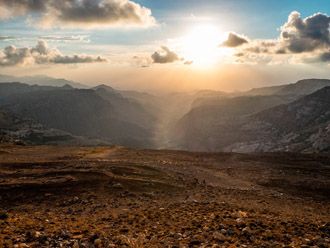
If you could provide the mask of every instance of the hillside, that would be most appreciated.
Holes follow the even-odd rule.
[[[204,105],[194,108],[181,119],[172,131],[172,143],[176,144],[178,149],[212,151],[231,143],[232,140],[239,139],[241,135],[236,131],[241,124],[244,123],[245,118],[250,115],[275,106],[288,102],[288,101],[285,97],[277,96],[257,96],[253,97],[247,96],[242,97],[237,97],[218,100],[216,103]]]
[[[330,87],[326,87],[312,94],[302,98],[292,103],[285,105],[283,105],[261,112],[251,118],[258,124],[259,132],[273,142],[274,146],[272,149],[309,152],[325,152],[330,151]]]
[[[97,139],[112,143],[134,147],[149,147],[151,143],[152,129],[146,125],[146,122],[151,123],[152,118],[141,108],[123,98],[119,95],[103,94],[96,90],[91,90],[76,89],[64,87],[59,88],[55,87],[50,87],[30,86],[22,84],[0,84],[0,102],[3,108],[19,117],[32,119],[48,128],[52,128],[68,132],[74,135]],[[132,111],[134,114],[128,116]]]
[[[194,109],[183,118],[176,128],[176,133],[179,138],[178,144],[181,149],[208,151],[228,151],[243,152],[276,151],[315,152],[325,152],[329,151],[330,143],[329,141],[330,107],[329,101],[330,97],[330,88],[326,87],[310,95],[303,97],[296,101],[290,103],[284,104],[273,102],[275,107],[268,106],[264,103],[271,103],[271,97],[234,98],[230,100],[224,101],[223,105],[210,106]],[[261,102],[256,99],[262,99],[266,102]],[[245,102],[239,101],[245,98]]]
[[[132,123],[145,128],[152,134],[156,119],[155,114],[151,109],[150,111],[150,106],[144,104],[131,97],[127,97],[120,92],[108,86],[102,85],[93,88],[95,92],[103,99],[111,104],[116,111],[116,114],[123,120],[127,122]]]
[[[89,146],[106,145],[110,145],[111,143],[96,139],[93,139],[81,136],[76,136],[64,131],[52,128],[47,128],[42,125],[34,120],[30,119],[25,119],[18,117],[11,113],[3,109],[0,109],[0,143],[12,143],[22,145],[75,145],[77,146],[82,145]]]

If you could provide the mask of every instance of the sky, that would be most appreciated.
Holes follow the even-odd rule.
[[[177,91],[203,89],[210,89],[228,91],[239,91],[257,87],[294,82],[304,78],[330,78],[329,70],[330,56],[330,2],[326,0],[266,0],[143,0],[36,0],[32,1],[18,0],[0,0],[0,74],[21,75],[31,75],[40,74],[73,80],[92,85],[103,83],[122,89],[133,89],[147,91]]]

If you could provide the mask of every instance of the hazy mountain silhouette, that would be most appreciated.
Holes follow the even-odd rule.
[[[182,149],[204,151],[227,151],[244,152],[279,151],[312,152],[329,151],[330,147],[330,87],[326,87],[310,95],[305,96],[293,102],[281,104],[282,98],[275,96],[239,97],[224,101],[222,105],[201,107],[194,109],[183,118],[178,124],[175,131],[178,147]],[[277,106],[271,107],[272,104]]]
[[[116,113],[121,120],[126,122],[135,124],[147,130],[151,133],[155,124],[155,118],[149,110],[148,112],[149,106],[144,106],[135,100],[130,98],[125,97],[118,91],[108,86],[104,85],[101,85],[93,88],[95,90],[96,94],[100,96],[104,100],[110,103],[113,108],[115,109]]]
[[[208,90],[186,93],[176,93],[159,96],[136,91],[117,90],[107,85],[102,85],[89,89],[78,89],[69,84],[65,84],[60,87],[32,85],[20,83],[0,83],[0,130],[8,136],[12,130],[12,137],[21,138],[32,143],[55,143],[106,144],[114,144],[142,148],[164,148],[200,151],[224,151],[247,152],[272,151],[323,152],[329,151],[329,118],[330,80],[308,79],[292,84],[256,89],[241,93],[227,93]],[[30,131],[34,136],[27,135]]]
[[[81,136],[75,136],[65,131],[51,128],[46,128],[41,124],[31,119],[26,119],[20,118],[9,112],[2,109],[0,109],[0,142],[10,142],[18,144],[46,145],[78,145],[76,146],[85,145],[91,146],[100,145],[110,145],[111,143],[96,139],[93,139]]]
[[[64,87],[60,88],[52,87],[29,86],[21,84],[0,84],[0,104],[7,110],[22,118],[28,118],[32,119],[48,128],[53,128],[69,132],[75,135],[101,139],[111,143],[136,147],[150,147],[152,133],[144,123],[151,119],[142,109],[117,94],[113,94],[93,89],[75,89]],[[135,113],[127,117],[127,111],[131,111]],[[13,88],[17,89],[16,93]]]
[[[59,79],[50,77],[43,75],[30,76],[18,77],[6,75],[0,75],[0,83],[13,82],[19,82],[31,85],[49,86],[60,87],[67,85],[69,85],[75,88],[79,88],[84,89],[89,87],[85,85],[77,82],[76,82],[64,79]]]
[[[247,95],[289,95],[298,96],[307,95],[325,87],[330,86],[330,80],[324,79],[304,79],[292,84],[281,85],[277,86],[266,87],[253,89],[247,92],[243,92],[242,94]]]

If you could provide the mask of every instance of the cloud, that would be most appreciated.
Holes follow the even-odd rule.
[[[156,21],[152,15],[151,10],[139,4],[129,0],[45,0],[0,0],[0,19],[8,19],[20,16],[26,16],[30,14],[34,14],[39,17],[34,17],[33,22],[43,27],[51,28],[52,27],[70,27],[83,28],[102,27],[125,26],[149,26],[154,25]]]
[[[177,54],[169,49],[168,47],[164,46],[161,47],[162,51],[161,52],[155,51],[157,52],[153,53],[151,57],[153,61],[153,63],[158,63],[163,64],[168,63],[172,63],[176,61],[181,60]]]
[[[99,56],[98,57],[94,57],[86,55],[75,55],[71,56],[67,55],[63,55],[59,50],[55,49],[50,49],[45,41],[40,40],[35,47],[29,48],[25,47],[21,48],[16,48],[15,46],[11,45],[4,48],[3,51],[0,51],[0,66],[14,66],[18,65],[39,64],[69,64],[86,63],[103,62],[107,60]]]
[[[330,61],[330,51],[326,51],[324,52],[313,54],[309,54],[309,57],[308,54],[305,54],[305,56],[301,56],[300,61],[298,62],[303,63],[329,63]]]
[[[144,54],[142,55],[136,55],[132,57],[132,62],[130,63],[134,66],[141,67],[143,68],[150,67],[150,66],[153,62],[152,58],[151,57]]]
[[[275,54],[296,54],[330,49],[330,16],[321,13],[317,13],[304,19],[301,16],[299,12],[294,11],[289,16],[287,21],[280,29],[281,32],[279,37],[274,40],[257,40],[251,41],[249,46],[244,48],[246,52]]]
[[[235,33],[231,32],[230,32],[226,41],[224,41],[222,45],[228,47],[237,47],[242,45],[249,42],[248,41],[247,38],[244,37]]]
[[[326,15],[321,13],[317,13],[302,20],[300,13],[295,11],[290,14],[288,20],[281,28],[281,41],[287,50],[293,53],[297,53],[308,52],[313,51],[317,49],[322,49],[330,46],[330,17]]]
[[[330,52],[325,52],[323,53],[319,56],[319,60],[322,62],[330,62]]]
[[[276,63],[328,63],[330,62],[330,16],[321,13],[317,13],[305,18],[302,18],[299,12],[294,11],[289,16],[287,22],[284,23],[280,29],[279,37],[275,39],[257,40],[251,40],[244,46],[240,47],[236,47],[236,51],[235,56],[240,63],[264,63],[268,61],[269,64]]]
[[[89,43],[90,41],[89,36],[84,35],[68,36],[51,35],[49,36],[40,36],[39,39],[44,40],[52,41],[57,42],[76,42]]]
[[[278,41],[279,40],[255,40],[250,42],[250,45],[245,48],[245,51],[256,53],[278,53],[276,52],[280,49],[280,45]]]
[[[13,40],[17,38],[13,36],[1,36],[0,34],[0,41],[4,41]]]
[[[193,63],[193,61],[189,60],[191,61],[186,61],[185,60],[184,65],[192,65]]]

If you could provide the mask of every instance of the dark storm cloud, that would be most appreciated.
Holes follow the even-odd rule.
[[[149,26],[155,24],[155,19],[152,17],[151,10],[129,0],[46,0],[0,0],[0,19],[7,19],[19,16],[27,15],[31,13],[35,13],[41,15],[37,21],[38,24],[45,27],[59,26],[63,27],[67,26],[84,28],[97,27],[117,26],[118,25]]]
[[[106,60],[100,57],[95,57],[84,55],[72,55],[74,56],[63,55],[59,50],[55,49],[50,49],[45,41],[40,40],[35,47],[29,48],[26,47],[22,48],[17,48],[14,46],[8,46],[1,51],[0,52],[0,66],[11,66],[33,64],[71,64],[84,63],[105,62]]]
[[[233,47],[237,47],[242,45],[249,42],[248,41],[248,40],[242,36],[239,35],[235,33],[232,32],[228,34],[228,36],[227,40],[223,42],[222,46]]]
[[[157,52],[153,53],[151,57],[153,61],[153,63],[158,63],[163,64],[168,63],[172,63],[176,61],[180,60],[179,56],[174,52],[169,49],[168,47],[162,46],[162,50],[161,52],[155,51]]]
[[[281,40],[284,46],[289,52],[296,53],[308,52],[328,47],[330,46],[330,34],[329,30],[330,26],[330,17],[324,14],[318,13],[304,19],[302,19],[300,13],[296,12],[292,12],[289,17],[287,23],[284,24],[281,29]]]

